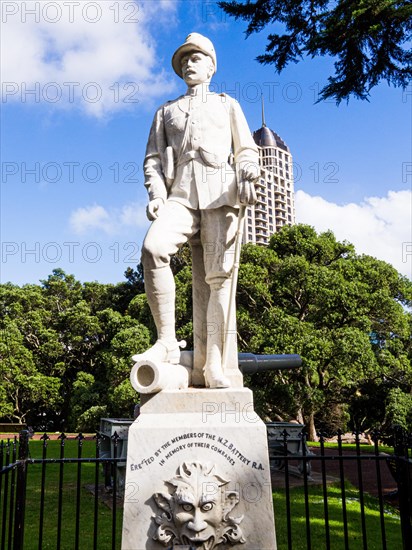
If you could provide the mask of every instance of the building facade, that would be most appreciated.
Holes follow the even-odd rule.
[[[259,149],[261,174],[255,186],[258,200],[254,206],[247,207],[245,221],[243,242],[261,245],[268,245],[272,234],[279,230],[285,225],[293,225],[295,221],[293,166],[292,156],[288,147],[280,137],[263,122],[263,126],[252,134]]]

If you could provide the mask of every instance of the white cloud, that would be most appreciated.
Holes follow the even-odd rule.
[[[126,204],[120,209],[116,209],[108,210],[102,206],[96,204],[92,206],[81,207],[72,212],[69,219],[69,223],[71,230],[77,234],[82,235],[98,232],[103,232],[109,235],[119,234],[133,228],[147,228],[149,223],[146,216],[146,207],[138,202]]]
[[[120,213],[119,220],[122,226],[137,227],[139,228],[148,226],[148,222],[146,212],[146,205],[141,204],[137,203],[131,203],[124,206],[123,207]]]
[[[390,263],[400,272],[412,279],[412,191],[404,190],[395,192],[390,190],[386,197],[368,197],[360,204],[353,203],[340,205],[328,201],[319,196],[312,196],[300,190],[295,196],[297,222],[312,225],[319,231],[332,230],[339,241],[346,240],[354,244],[358,253],[363,253],[373,256]]]
[[[46,104],[58,107],[80,106],[89,114],[100,117],[112,112],[128,108],[173,89],[174,85],[159,65],[156,53],[156,45],[151,32],[153,25],[172,24],[176,13],[176,3],[167,0],[134,3],[129,0],[118,0],[111,2],[103,0],[95,1],[36,2],[31,0],[20,2],[3,0],[1,4],[2,17],[1,38],[2,91],[3,101],[15,101]],[[28,90],[35,90],[29,95]]]
[[[72,213],[70,217],[70,224],[74,232],[78,234],[84,234],[91,230],[97,229],[109,234],[113,233],[114,229],[114,225],[107,210],[103,207],[98,205],[94,205],[83,208],[79,208]]]

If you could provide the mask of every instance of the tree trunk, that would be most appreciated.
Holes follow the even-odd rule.
[[[308,440],[311,441],[315,441],[313,442],[319,441],[319,439],[316,433],[316,429],[315,425],[314,414],[313,412],[308,415],[307,418],[307,423],[305,420],[304,413],[303,415],[303,410],[300,408],[297,413],[297,421],[301,424],[305,424],[307,428]]]
[[[308,423],[307,427],[308,433],[308,440],[310,441],[317,442],[319,439],[317,435],[315,425],[314,414],[315,413],[311,412],[308,417]]]

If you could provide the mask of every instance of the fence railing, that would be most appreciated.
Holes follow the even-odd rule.
[[[113,456],[108,458],[100,456],[101,438],[97,433],[88,450],[89,456],[82,456],[86,439],[81,433],[73,440],[69,440],[64,433],[60,435],[58,446],[54,449],[53,456],[49,452],[50,437],[45,433],[39,442],[29,442],[29,433],[23,430],[17,438],[0,442],[0,496],[1,510],[0,519],[2,526],[0,545],[0,550],[46,549],[80,548],[98,550],[119,548],[119,505],[118,466],[123,459],[117,457],[118,437],[116,433],[113,437]],[[107,512],[102,514],[101,509],[102,498],[106,505]],[[32,456],[32,448],[38,443],[36,450],[38,456]],[[70,442],[70,453],[65,452]],[[104,526],[104,537],[100,535]],[[88,499],[83,498],[86,490]],[[89,455],[92,448],[94,457]],[[111,483],[108,487],[108,476]]]
[[[354,434],[355,444],[350,447],[343,444],[342,433],[338,434],[337,441],[333,448],[329,448],[321,435],[318,448],[307,447],[304,431],[301,435],[300,453],[290,453],[288,443],[289,435],[286,429],[282,434],[282,446],[277,445],[274,454],[270,449],[271,463],[275,465],[276,475],[272,477],[272,487],[275,492],[282,492],[281,502],[275,508],[276,528],[279,524],[278,518],[283,513],[284,519],[281,545],[282,549],[305,548],[309,550],[316,547],[328,550],[343,549],[383,550],[412,549],[412,468],[411,437],[401,430],[395,432],[393,453],[380,452],[378,431],[372,435],[374,445],[361,445],[359,433]],[[305,525],[297,530],[297,519],[303,519]]]
[[[279,446],[268,450],[271,458],[278,550],[324,549],[329,550],[395,550],[412,548],[412,461],[411,436],[399,430],[394,435],[393,453],[382,452],[378,444],[379,433],[373,434],[374,446],[365,448],[360,442],[360,434],[355,434],[355,445],[350,449],[342,443],[342,434],[338,434],[336,448],[329,448],[322,436],[317,448],[307,446],[305,433],[300,433],[301,443],[298,453],[288,445],[289,433],[284,429]],[[18,437],[0,442],[0,550],[64,550],[68,548],[78,550],[120,550],[124,472],[124,458],[118,457],[118,434],[112,437],[112,457],[101,452],[101,436],[97,435],[92,440],[80,434],[74,439],[62,434],[53,443],[45,433],[39,441],[29,441],[29,433],[23,430]]]

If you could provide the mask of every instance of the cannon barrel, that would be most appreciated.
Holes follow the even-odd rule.
[[[257,355],[250,353],[238,353],[239,368],[243,374],[253,374],[259,372],[278,370],[291,369],[300,367],[302,364],[302,360],[299,354],[284,354],[262,355]]]
[[[239,368],[243,374],[252,374],[260,372],[298,368],[302,365],[302,360],[300,356],[296,354],[289,354],[257,355],[250,353],[239,353],[238,358]],[[180,363],[190,369],[193,369],[193,351],[187,350],[181,351]]]

